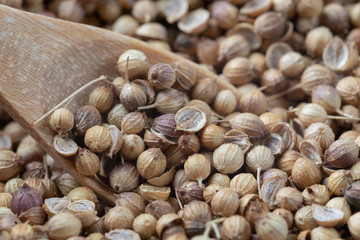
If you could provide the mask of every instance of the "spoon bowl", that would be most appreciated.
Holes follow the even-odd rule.
[[[53,147],[53,139],[55,135],[48,123],[48,117],[34,126],[34,122],[75,91],[90,81],[104,74],[110,81],[119,75],[116,69],[116,63],[119,56],[128,49],[136,49],[144,52],[151,65],[159,62],[174,63],[178,61],[185,61],[192,65],[196,72],[198,79],[208,77],[217,79],[218,89],[229,89],[238,94],[234,86],[196,64],[168,51],[157,49],[139,40],[103,29],[86,25],[56,19],[30,13],[0,5],[0,60],[0,105],[35,139],[50,156],[54,158],[65,171],[69,173],[81,184],[90,188],[100,197],[111,204],[114,204],[115,198],[114,192],[92,177],[86,177],[77,172],[71,159],[59,155]],[[74,112],[78,107],[87,103],[89,88],[75,97],[67,107]]]

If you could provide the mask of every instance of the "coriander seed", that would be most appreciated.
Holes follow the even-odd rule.
[[[121,150],[122,155],[127,159],[129,160],[133,160],[137,158],[145,149],[145,144],[143,139],[139,136],[134,134],[129,134],[131,135],[125,135],[123,139],[123,144]]]
[[[130,229],[132,226],[134,220],[134,216],[132,212],[127,208],[122,206],[114,206],[116,207],[110,209],[106,214],[104,220],[104,228],[108,231],[115,229]]]
[[[81,148],[78,152],[75,158],[75,166],[77,170],[77,171],[86,176],[92,176],[96,175],[96,174],[100,168],[100,161],[97,155],[89,150],[87,149]]]
[[[178,145],[181,150],[184,154],[190,155],[195,153],[199,151],[200,149],[200,141],[198,137],[194,134],[184,134],[179,138],[178,143]]]
[[[202,181],[204,180],[210,175],[211,171],[211,165],[209,159],[207,159],[204,155],[200,154],[194,154],[190,156],[189,156],[185,163],[184,162],[184,167],[186,175],[190,180],[193,180],[198,181],[199,185],[202,186]]]
[[[223,128],[220,127],[212,124],[212,125],[205,126],[200,133],[200,138],[202,145],[206,148],[210,150],[214,150],[222,144],[224,143],[224,132]]]
[[[314,162],[309,159],[305,158],[299,158],[294,164],[292,170],[291,175],[294,182],[299,188],[303,189],[310,186],[314,184],[319,184],[321,181],[321,173],[319,169]]]
[[[109,86],[101,86],[96,88],[90,93],[89,98],[89,105],[96,107],[99,111],[100,113],[104,113],[108,111],[109,111],[113,104],[115,95],[114,92],[113,88]]]
[[[141,214],[134,219],[132,227],[136,233],[138,233],[142,238],[146,239],[150,237],[154,234],[156,230],[155,230],[157,222],[156,218],[149,214]]]
[[[93,126],[86,131],[85,138],[85,143],[89,148],[91,151],[101,153],[101,152],[105,152],[110,147],[112,142],[111,137],[109,132],[105,127],[99,126]]]
[[[230,143],[225,143],[227,144],[223,144],[214,151],[213,161],[213,165],[220,173],[227,174],[235,173],[237,171],[241,168],[244,162],[244,155],[242,151],[238,145]]]
[[[74,116],[68,109],[64,108],[59,108],[52,113],[49,121],[51,128],[55,131],[60,134],[65,134],[73,128],[74,124]]]
[[[89,105],[87,105],[80,107],[75,113],[75,125],[74,129],[75,135],[82,136],[84,136],[87,130],[92,127],[96,125],[100,125],[101,123],[101,115],[98,109],[93,106]]]
[[[288,232],[288,227],[287,223],[284,218],[276,214],[272,213],[267,213],[262,216],[261,216],[257,219],[255,224],[255,228],[257,235],[261,237],[261,239],[267,240],[268,239],[281,239],[285,240],[287,238]]]
[[[214,215],[225,217],[228,217],[234,214],[235,214],[238,209],[239,205],[239,199],[237,194],[233,189],[229,188],[223,188],[218,191],[213,197],[211,201],[211,207]]]
[[[237,100],[235,95],[229,90],[223,90],[219,92],[218,93],[214,101],[214,108],[217,113],[221,115],[226,115],[232,113],[235,109],[237,104]]]
[[[130,79],[134,79],[142,76],[146,74],[149,68],[148,61],[148,59],[144,53],[140,51],[132,49],[130,49],[121,54],[118,60],[117,64],[117,68],[119,72],[122,76],[125,76],[125,72],[128,71],[129,80]],[[129,59],[128,67],[126,66],[127,64],[127,59]]]
[[[156,88],[161,90],[169,88],[176,82],[175,73],[174,69],[168,64],[164,63],[160,63],[153,65],[149,70],[148,75],[148,79],[151,84]]]
[[[137,169],[140,175],[146,179],[150,179],[154,177],[158,177],[159,176],[165,171],[167,163],[166,162],[166,158],[159,148],[151,148],[146,150],[139,155],[137,159]]]
[[[128,134],[135,134],[139,133],[144,129],[145,125],[145,120],[146,118],[145,114],[144,114],[140,112],[130,112],[123,117],[121,124],[121,129],[123,133]]]

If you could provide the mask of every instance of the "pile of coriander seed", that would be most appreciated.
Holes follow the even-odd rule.
[[[360,163],[359,158],[360,136],[360,2],[349,0],[238,0],[218,1],[184,0],[135,1],[129,0],[72,0],[58,1],[23,0],[19,5],[46,15],[49,10],[64,19],[106,27],[116,32],[139,38],[158,48],[174,52],[187,59],[194,61],[236,87],[237,92],[220,89],[215,78],[200,78],[195,70],[185,61],[150,64],[147,56],[141,51],[131,49],[121,54],[115,66],[120,76],[93,86],[90,95],[79,93],[75,98],[88,98],[88,104],[71,111],[65,107],[56,109],[47,119],[49,127],[55,132],[54,147],[57,152],[72,161],[76,170],[85,177],[91,177],[116,194],[115,203],[105,203],[89,187],[81,186],[67,173],[29,136],[0,109],[0,121],[3,128],[0,132],[0,239],[132,239],[163,239],[167,240],[200,239],[281,239],[360,239]]]

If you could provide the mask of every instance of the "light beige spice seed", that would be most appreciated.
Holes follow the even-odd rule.
[[[106,151],[111,145],[112,140],[109,132],[105,127],[99,126],[93,126],[86,131],[85,138],[85,143],[89,148],[91,151],[100,153]]]
[[[240,169],[244,163],[244,155],[242,151],[238,145],[230,143],[225,143],[227,144],[223,144],[214,151],[213,160],[213,165],[220,173],[227,174],[233,173]]]

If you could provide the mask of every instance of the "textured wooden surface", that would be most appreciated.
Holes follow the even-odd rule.
[[[32,123],[55,106],[73,92],[88,82],[104,74],[110,79],[117,77],[116,64],[118,56],[123,52],[129,49],[139,49],[147,55],[151,64],[159,62],[165,62],[169,63],[184,59],[174,54],[154,49],[141,41],[117,34],[107,30],[45,17],[32,14],[0,5],[0,103],[9,113],[18,122],[37,140],[48,153],[82,184],[89,187],[108,202],[114,202],[114,196],[112,192],[106,189],[93,179],[81,175],[75,170],[71,161],[58,155],[52,147],[52,141],[54,134],[49,127],[46,119],[35,127]],[[191,62],[198,73],[198,78],[207,77],[217,78],[219,89],[230,89],[235,92],[235,88],[231,85],[222,81],[216,76]],[[79,96],[71,102],[69,108],[72,110],[88,101],[83,92],[83,97]]]

